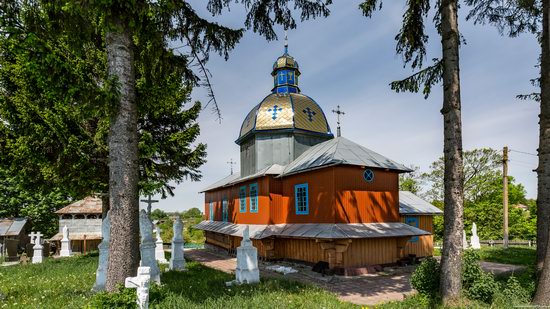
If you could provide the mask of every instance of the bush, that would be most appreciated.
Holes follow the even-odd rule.
[[[530,303],[531,299],[531,293],[527,290],[521,286],[520,282],[514,276],[510,276],[507,281],[504,287],[501,291],[497,291],[494,296],[494,305],[500,308],[510,307],[514,307]]]
[[[479,279],[484,273],[479,263],[480,256],[476,251],[472,250],[465,250],[464,253],[463,258],[462,275],[462,279],[463,289],[467,290],[473,285],[475,281]]]
[[[492,303],[494,295],[498,292],[500,286],[495,280],[493,275],[490,273],[483,272],[472,284],[467,290],[467,294],[470,299],[477,300],[490,304]]]
[[[420,294],[428,296],[431,298],[435,298],[439,293],[440,266],[438,261],[432,257],[427,257],[429,258],[424,259],[414,272],[411,278],[411,284],[418,292]]]

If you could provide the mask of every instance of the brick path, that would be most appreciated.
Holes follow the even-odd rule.
[[[260,262],[260,270],[263,277],[283,278],[316,285],[322,288],[337,294],[338,298],[344,301],[360,305],[375,305],[383,302],[403,300],[404,296],[414,292],[410,284],[410,278],[413,268],[396,268],[393,273],[382,275],[368,275],[353,277],[330,276],[324,277],[317,273],[310,271],[311,267],[295,264],[291,264],[283,262],[277,262],[278,265],[291,266],[299,271],[297,273],[284,275],[264,269],[272,263]],[[223,255],[202,249],[185,250],[186,257],[209,267],[228,273],[234,273],[236,266],[236,258]],[[522,271],[525,267],[523,266],[486,262],[481,262],[481,265],[484,270],[495,274],[499,274]]]
[[[413,291],[409,283],[410,273],[405,273],[390,275],[372,275],[353,277],[328,276],[324,277],[309,270],[311,268],[298,265],[292,265],[300,271],[293,274],[284,275],[264,269],[267,263],[260,263],[260,270],[263,277],[283,278],[316,285],[334,293],[343,301],[349,302],[360,305],[373,305],[389,301],[402,300],[405,294],[412,293]],[[185,251],[186,257],[209,267],[228,273],[233,273],[236,267],[236,258],[217,254],[206,250],[196,249]],[[287,263],[276,263],[282,265]]]

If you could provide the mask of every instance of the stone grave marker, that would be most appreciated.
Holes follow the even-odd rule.
[[[22,253],[21,257],[20,258],[20,264],[25,265],[27,265],[29,260],[29,259],[26,253]]]
[[[163,241],[160,234],[161,230],[159,226],[157,225],[155,230],[156,234],[155,251],[155,257],[158,262],[162,264],[167,264],[168,262],[165,257],[164,247],[163,245]]]
[[[463,249],[467,249],[468,248],[468,244],[466,234],[464,230],[463,231]]]
[[[173,232],[174,234],[171,245],[171,253],[172,253],[169,266],[169,270],[179,270],[177,271],[185,270],[184,247],[184,240],[182,235],[183,229],[183,224],[180,217],[178,215],[173,225]]]
[[[470,244],[473,249],[480,249],[480,242],[479,238],[477,234],[477,226],[475,222],[474,221],[472,228],[472,235],[470,239]]]
[[[61,240],[61,247],[60,256],[63,257],[70,257],[72,254],[71,246],[71,242],[69,238],[69,230],[66,224],[63,228],[63,236]]]
[[[240,245],[237,249],[237,259],[236,276],[236,280],[226,283],[226,285],[230,285],[235,283],[239,284],[248,283],[248,284],[255,283],[259,283],[260,279],[258,266],[257,249],[253,246],[249,236],[249,226],[247,226],[243,232],[243,238]]]
[[[147,215],[146,210],[141,210],[139,218],[141,241],[140,249],[141,255],[141,265],[150,268],[150,272],[151,280],[152,280],[160,285],[160,270],[155,257],[155,242],[153,238],[153,225]]]
[[[138,304],[138,308],[143,309],[147,309],[149,304],[149,291],[151,276],[149,267],[141,266],[138,269],[138,273],[136,277],[127,277],[125,280],[125,288],[136,288],[137,292],[137,299],[136,303]]]
[[[32,233],[28,236],[34,237],[33,255],[32,259],[32,263],[34,264],[43,262],[43,251],[44,247],[41,245],[42,241],[41,237],[44,236],[39,232],[35,233]]]
[[[102,221],[102,242],[98,245],[99,253],[99,260],[98,267],[96,271],[96,281],[93,287],[93,291],[101,291],[105,289],[106,280],[107,276],[108,260],[109,254],[110,232],[110,209]]]

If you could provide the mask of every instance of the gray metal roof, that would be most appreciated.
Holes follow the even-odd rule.
[[[404,237],[430,235],[430,233],[415,227],[399,222],[393,222],[389,223],[367,223],[345,224],[285,224],[263,225],[249,225],[250,238],[255,239],[261,239],[271,237],[286,237],[330,239],[365,238]],[[195,228],[208,231],[241,237],[243,232],[247,225],[245,224],[236,224],[228,222],[214,221],[203,221],[194,227]]]
[[[29,221],[25,218],[13,218],[11,219],[0,219],[0,236],[18,236],[27,223]]]
[[[409,191],[399,191],[399,210],[400,214],[415,214],[426,215],[443,214],[443,211],[419,197]]]
[[[341,164],[362,166],[395,170],[405,172],[410,172],[411,170],[405,166],[364,147],[345,138],[338,137],[316,145],[307,150],[295,160],[286,166],[281,176],[302,172],[313,169],[328,166]]]
[[[227,186],[242,182],[263,176],[268,175],[277,175],[281,174],[285,167],[277,164],[275,164],[261,170],[254,174],[243,177],[240,177],[240,173],[236,173],[228,176],[217,182],[201,190],[200,192],[204,192],[218,188]]]

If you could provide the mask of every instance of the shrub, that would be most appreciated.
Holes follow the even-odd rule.
[[[477,300],[490,304],[493,300],[493,296],[498,292],[500,285],[494,280],[494,276],[490,273],[482,272],[480,276],[474,280],[474,282],[469,286],[467,290],[467,294],[470,299]]]
[[[463,258],[462,275],[462,279],[463,289],[467,290],[473,285],[475,281],[479,279],[484,273],[479,263],[480,256],[476,251],[472,250],[465,250],[464,253]]]
[[[498,308],[513,307],[530,303],[531,299],[531,293],[520,285],[520,283],[515,276],[510,276],[507,281],[502,290],[497,291],[494,296],[494,303]]]
[[[96,294],[92,297],[90,301],[85,308],[89,309],[112,308],[123,308],[132,309],[136,308],[136,290],[124,288],[120,285],[115,293],[100,292]]]
[[[435,298],[439,293],[440,266],[438,261],[432,257],[427,257],[429,258],[424,259],[414,272],[411,278],[411,284],[418,292],[420,294],[428,296],[431,298]]]

